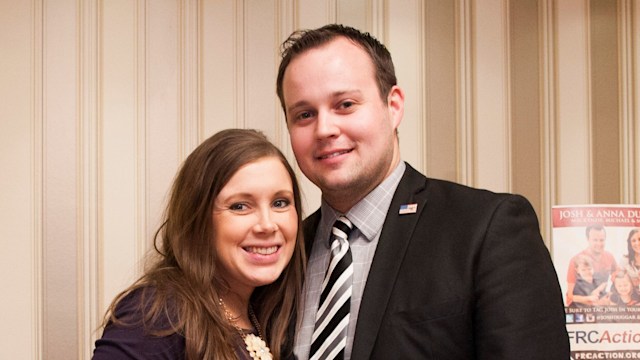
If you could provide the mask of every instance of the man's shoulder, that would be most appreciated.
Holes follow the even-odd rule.
[[[424,190],[428,199],[432,205],[439,204],[446,207],[467,209],[471,206],[486,209],[495,208],[506,200],[515,201],[515,203],[527,206],[529,202],[526,198],[521,195],[501,192],[495,192],[488,189],[479,188],[447,180],[426,177],[426,185]]]
[[[455,198],[459,197],[467,199],[472,198],[477,198],[480,200],[505,198],[511,196],[519,196],[513,194],[496,192],[486,189],[475,187],[450,180],[435,178],[423,174],[407,164],[407,168],[401,181],[399,187],[406,186],[410,186],[410,184],[420,184],[424,187],[424,191],[441,195],[447,198]]]

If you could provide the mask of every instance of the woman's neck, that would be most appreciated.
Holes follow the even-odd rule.
[[[230,292],[220,297],[219,301],[221,302],[222,308],[227,318],[232,324],[244,329],[252,329],[252,324],[250,320],[248,311],[249,305],[249,297],[241,297],[236,294]]]

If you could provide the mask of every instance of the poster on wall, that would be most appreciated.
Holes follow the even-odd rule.
[[[566,324],[571,344],[572,359],[640,359],[640,205],[580,205],[578,206],[555,206],[552,210],[552,252],[554,262],[564,297]]]

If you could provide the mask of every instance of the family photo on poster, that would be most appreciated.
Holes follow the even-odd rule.
[[[582,205],[578,206],[556,206],[552,208],[553,228],[552,250],[554,262],[564,296],[567,329],[571,343],[572,359],[640,359],[640,264],[640,206],[630,205]]]

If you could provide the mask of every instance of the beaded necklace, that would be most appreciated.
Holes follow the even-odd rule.
[[[249,305],[249,317],[252,324],[256,329],[258,333],[258,336],[252,333],[246,333],[237,325],[236,321],[239,317],[234,317],[226,307],[221,297],[219,299],[219,304],[222,308],[228,321],[229,321],[238,332],[243,339],[247,350],[252,359],[257,360],[272,360],[273,358],[269,348],[263,338],[261,329],[256,316],[251,305]]]

